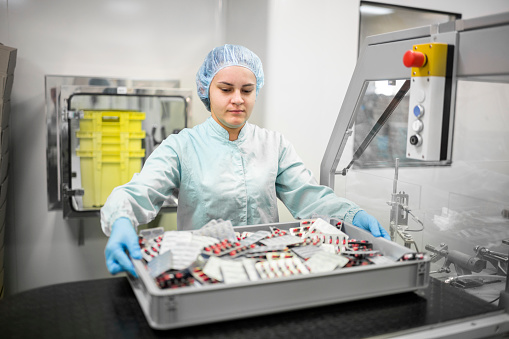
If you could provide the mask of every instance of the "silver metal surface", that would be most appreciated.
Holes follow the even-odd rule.
[[[503,13],[495,14],[481,17],[468,19],[464,20],[457,20],[458,23],[460,23],[460,27],[457,27],[457,30],[465,30],[463,31],[472,30],[476,30],[484,28],[492,27],[497,26],[505,26],[509,21],[509,12],[505,12]]]
[[[431,36],[432,31],[434,31],[433,26],[423,26],[394,32],[375,35],[366,38],[364,45],[373,45],[391,42],[413,39]]]
[[[434,338],[449,339],[491,338],[506,338],[509,331],[509,314],[501,312],[499,312],[479,317],[475,317],[458,321],[452,321],[443,323],[436,325],[418,328],[403,332],[391,334],[390,338],[407,339],[430,339]]]
[[[507,56],[509,52],[509,19],[505,26],[501,26],[465,31],[459,34],[460,41],[459,48],[457,70],[457,77],[462,79],[509,83],[509,59]]]

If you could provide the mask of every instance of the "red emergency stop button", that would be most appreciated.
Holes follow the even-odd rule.
[[[404,54],[403,58],[403,62],[406,67],[421,67],[425,65],[427,60],[426,56],[424,53],[416,51],[409,50]]]

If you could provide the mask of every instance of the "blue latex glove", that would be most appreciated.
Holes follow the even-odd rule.
[[[132,258],[137,259],[141,259],[142,257],[137,235],[131,221],[127,218],[123,217],[118,219],[113,223],[110,237],[106,246],[105,251],[106,265],[111,274],[115,275],[120,272],[127,271],[135,277],[138,277],[135,271],[134,266],[125,251],[126,249]]]
[[[378,237],[382,237],[390,240],[390,236],[386,231],[380,224],[377,219],[372,216],[365,211],[361,210],[362,211],[357,212],[354,217],[352,223],[353,225],[371,232],[373,236]]]

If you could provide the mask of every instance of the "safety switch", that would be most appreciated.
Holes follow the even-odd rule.
[[[427,43],[413,46],[412,50],[407,51],[402,58],[405,66],[411,68],[411,79],[408,123],[407,146],[407,158],[432,161],[446,160],[448,152],[452,74],[452,45],[441,43]]]

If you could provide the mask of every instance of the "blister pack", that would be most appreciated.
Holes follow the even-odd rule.
[[[285,277],[292,276],[292,275],[309,274],[309,271],[300,259],[294,258],[289,258],[287,259],[283,259],[266,261],[262,261],[255,264],[255,267],[262,280],[263,279],[269,279]]]

